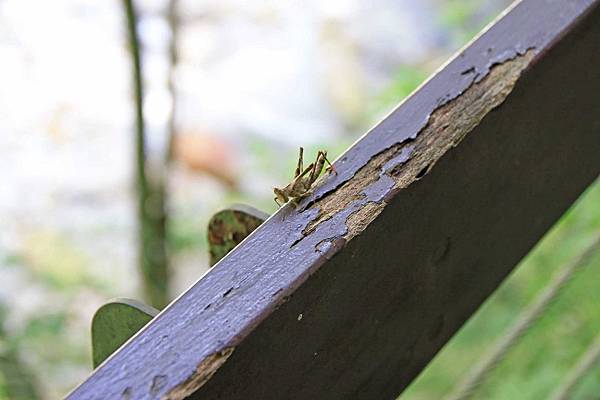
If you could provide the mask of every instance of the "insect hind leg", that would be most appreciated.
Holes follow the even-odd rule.
[[[309,184],[311,184],[315,181],[319,174],[321,169],[322,169],[322,164],[321,160],[319,156],[317,156],[317,158],[315,162],[314,162],[309,175]]]
[[[328,165],[327,171],[330,171],[336,174],[337,174],[337,171],[335,169],[335,168],[331,162],[327,159],[326,152],[324,151],[322,151],[321,154],[323,158]]]
[[[313,170],[311,172],[310,178],[310,182],[313,183],[318,177],[321,173],[323,169],[325,162],[333,169],[333,167],[329,161],[326,156],[326,151],[319,150],[317,156],[317,158],[315,162]]]
[[[303,171],[303,147],[300,147],[299,150],[299,155],[297,167],[295,171],[295,173],[294,178],[298,177]]]

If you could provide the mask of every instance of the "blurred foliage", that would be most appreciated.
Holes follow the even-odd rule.
[[[8,335],[4,328],[6,313],[5,307],[0,303],[0,400],[6,399],[17,400],[35,400],[40,398],[33,374],[28,365],[23,362],[19,353],[18,341]]]
[[[500,2],[494,5],[502,7],[492,12],[484,12],[485,7],[494,6],[483,0],[447,0],[440,2],[439,17],[439,25],[446,27],[449,34],[449,39],[455,46],[461,46],[473,38],[487,23],[491,22],[502,8],[503,4]],[[507,5],[511,2],[507,1]]]
[[[430,72],[425,67],[421,66],[404,65],[397,71],[390,84],[377,96],[371,100],[368,113],[371,120],[379,118],[388,113],[396,106],[416,89],[427,77]]]
[[[403,399],[437,399],[448,393],[481,356],[503,333],[515,319],[520,310],[529,303],[549,281],[557,268],[570,260],[588,243],[592,235],[600,229],[600,182],[596,182],[522,262],[514,272],[467,323],[401,397]],[[600,292],[597,287],[600,280],[600,254],[596,254],[588,266],[574,277],[564,291],[538,323],[532,327],[517,346],[510,351],[505,359],[491,375],[489,381],[480,388],[473,398],[498,399],[545,399],[556,387],[600,330]],[[575,399],[586,399],[600,392],[600,366],[596,366],[577,389]]]
[[[0,400],[9,400],[8,394],[8,390],[6,384],[3,374],[0,373]]]
[[[202,223],[202,218],[196,215],[181,214],[182,213],[173,216],[169,221],[169,228],[167,232],[168,248],[175,253],[179,253],[194,250],[205,250],[206,246],[206,228]]]
[[[87,274],[90,263],[85,253],[76,247],[73,242],[58,232],[46,231],[33,232],[25,239],[22,251],[17,255],[13,256],[13,261],[25,266],[35,275],[49,285],[61,290],[76,289],[84,285],[89,285],[98,287],[102,284]]]
[[[35,317],[28,321],[28,322],[21,334],[19,340],[31,339],[38,340],[51,339],[53,337],[62,333],[65,327],[67,317],[65,313],[59,312],[60,313],[47,314]]]

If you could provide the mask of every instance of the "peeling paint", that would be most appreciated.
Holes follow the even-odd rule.
[[[378,154],[394,146],[414,140],[428,126],[431,116],[440,108],[453,101],[467,91],[475,84],[479,83],[486,78],[495,67],[525,56],[532,57],[537,53],[537,46],[533,44],[526,45],[524,40],[511,47],[500,50],[490,47],[473,57],[470,48],[458,54],[457,58],[466,58],[469,52],[468,58],[472,58],[478,62],[449,73],[451,79],[447,81],[447,90],[445,94],[436,98],[431,107],[431,111],[419,120],[415,116],[416,109],[420,109],[425,105],[417,103],[411,103],[410,98],[402,104],[402,109],[396,110],[375,128],[380,131],[378,135],[366,135],[341,157],[337,164],[345,165],[346,164],[367,166],[371,159],[361,159],[364,155],[363,148],[372,148],[379,149]],[[362,167],[354,169],[338,168],[339,173],[325,178],[316,190],[311,200],[301,205],[300,210],[308,209],[321,199],[336,191],[349,180],[353,178]],[[406,121],[405,127],[397,123],[398,118]],[[428,91],[428,81],[419,91]],[[396,113],[395,111],[404,111],[404,113]]]
[[[347,241],[361,232],[383,209],[391,193],[408,186],[428,173],[445,153],[460,142],[489,112],[503,103],[510,93],[521,74],[535,56],[532,48],[522,53],[502,52],[480,71],[475,66],[466,70],[467,74],[474,74],[472,84],[458,96],[435,109],[430,115],[427,123],[413,138],[394,144],[374,156],[349,179],[305,207],[319,210],[315,217],[311,219],[293,245],[315,232],[321,224],[343,214],[346,221],[346,231],[341,236]],[[323,243],[331,240],[323,239],[316,246],[317,251],[323,251]]]
[[[197,367],[191,376],[187,378],[187,380],[174,388],[161,398],[163,400],[180,400],[184,399],[196,391],[206,383],[223,364],[224,364],[234,351],[235,347],[228,347],[216,353],[207,356]]]

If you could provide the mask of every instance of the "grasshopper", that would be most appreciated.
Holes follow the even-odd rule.
[[[321,173],[326,162],[329,166],[325,171],[337,173],[334,168],[327,158],[327,152],[322,150],[318,151],[316,160],[304,169],[303,164],[303,148],[300,146],[298,163],[293,180],[286,186],[282,188],[273,187],[273,190],[276,197],[274,199],[278,206],[286,203],[291,199],[294,206],[298,206],[298,201],[310,193],[310,189]]]

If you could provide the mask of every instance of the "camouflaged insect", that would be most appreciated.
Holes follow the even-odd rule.
[[[327,152],[323,150],[319,150],[315,161],[305,168],[303,166],[303,148],[300,146],[299,153],[298,164],[293,179],[288,185],[283,188],[273,188],[275,196],[274,201],[280,206],[291,199],[293,205],[296,206],[298,201],[309,194],[312,186],[323,170],[325,163],[329,165],[326,171],[335,172],[334,168],[327,158]]]

